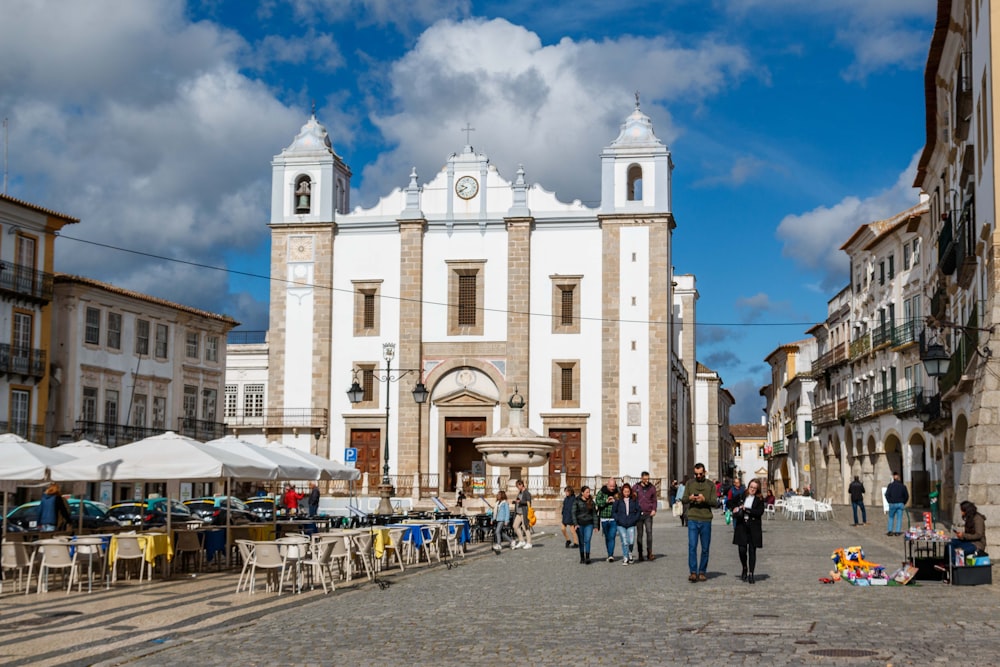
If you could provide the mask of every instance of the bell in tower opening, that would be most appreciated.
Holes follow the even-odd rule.
[[[296,213],[309,213],[311,208],[311,182],[308,176],[304,176],[299,180],[295,191],[296,199]]]

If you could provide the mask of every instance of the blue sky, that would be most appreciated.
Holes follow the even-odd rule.
[[[268,285],[268,274],[270,159],[288,145],[312,107],[354,173],[352,203],[367,206],[392,188],[406,186],[411,166],[429,178],[464,142],[466,121],[476,128],[471,141],[509,178],[522,162],[529,178],[565,199],[596,204],[599,197],[599,154],[631,110],[635,90],[674,158],[674,262],[677,272],[697,274],[700,361],[719,372],[737,399],[733,421],[759,421],[763,404],[756,391],[769,380],[763,358],[780,343],[803,338],[810,323],[825,319],[826,301],[847,282],[847,260],[839,247],[858,225],[890,216],[918,201],[912,185],[916,157],[924,142],[923,70],[933,25],[934,0],[660,0],[655,2],[398,0],[37,0],[5,3],[0,29],[0,115],[9,118],[9,194],[81,218],[57,244],[57,268],[236,317],[248,329],[266,329]],[[180,264],[98,246],[95,242],[186,261]],[[252,275],[196,268],[191,262]]]

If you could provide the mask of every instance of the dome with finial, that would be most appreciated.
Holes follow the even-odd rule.
[[[638,91],[636,97],[635,108],[622,125],[619,136],[612,142],[611,146],[651,146],[662,145],[662,142],[654,135],[651,118],[641,111]]]
[[[316,118],[314,113],[303,126],[291,144],[285,149],[283,153],[302,153],[325,152],[333,152],[331,142],[326,129]]]

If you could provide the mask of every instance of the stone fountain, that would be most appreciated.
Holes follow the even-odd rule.
[[[547,462],[551,453],[559,443],[556,439],[541,436],[523,424],[524,400],[516,389],[508,402],[510,408],[508,425],[488,436],[476,438],[473,443],[489,465],[509,468],[508,496],[513,497],[511,493],[517,479],[522,479],[522,469],[542,466]]]

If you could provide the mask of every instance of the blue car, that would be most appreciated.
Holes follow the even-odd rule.
[[[94,501],[72,498],[67,500],[70,512],[72,527],[79,526],[81,501],[83,505],[83,528],[88,529],[97,529],[122,526],[121,523],[109,514],[109,508],[101,503]],[[7,518],[8,526],[16,526],[26,531],[33,531],[38,530],[39,501],[33,501],[21,505],[8,513]]]

